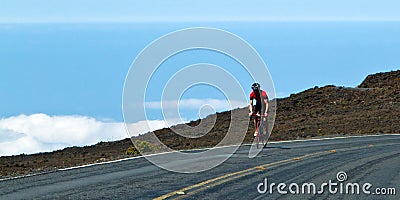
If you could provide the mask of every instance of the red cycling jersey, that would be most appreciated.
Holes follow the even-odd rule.
[[[261,95],[257,92],[252,91],[250,95],[250,100],[256,99],[256,104],[254,108],[253,112],[256,113],[264,112],[265,108],[265,103],[260,99],[264,99],[268,100],[268,97],[265,91],[261,90],[260,91]]]
[[[253,90],[250,95],[250,100],[256,99],[258,105],[258,103],[261,103],[261,98],[259,94],[260,93],[255,93]],[[263,98],[264,99],[268,99],[268,97],[265,91],[261,90],[260,91]]]

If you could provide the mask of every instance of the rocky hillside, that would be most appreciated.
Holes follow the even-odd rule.
[[[294,94],[287,98],[277,99],[277,108],[276,119],[270,140],[284,140],[315,137],[330,135],[354,135],[388,133],[399,133],[400,127],[400,93],[400,70],[389,72],[370,75],[356,88],[337,87],[332,85],[323,87],[316,87],[297,94]],[[158,138],[171,148],[176,149],[186,149],[210,146],[214,146],[220,142],[225,135],[230,123],[231,111],[216,114],[217,119],[215,125],[208,134],[203,137],[194,139],[186,138],[176,134],[169,129],[163,129],[155,132]],[[247,142],[251,142],[253,138],[254,126],[252,121],[248,121],[247,113],[248,113],[247,107],[232,111],[238,113],[243,117],[234,120],[236,123],[249,125],[245,140]],[[195,126],[200,123],[200,119],[189,123],[190,126]]]
[[[332,86],[316,87],[283,99],[277,99],[277,109],[275,125],[272,132],[271,140],[283,140],[334,135],[353,135],[387,133],[399,133],[400,127],[400,70],[370,75],[356,88],[349,88]],[[55,169],[122,158],[127,157],[126,150],[133,145],[129,139],[113,142],[104,142],[88,147],[73,147],[48,153],[0,157],[0,177],[6,177],[45,171],[51,171]],[[231,122],[231,112],[235,112],[239,117],[235,118],[233,122],[242,126],[248,127],[245,142],[251,141],[254,128],[247,115],[247,107],[213,115],[203,120],[205,124],[211,123],[212,117],[216,117],[216,122],[209,133],[200,138],[193,138],[189,139],[176,134],[169,128],[162,129],[155,132],[159,139],[173,149],[186,149],[213,146],[221,141],[225,135]],[[195,127],[202,121],[198,120],[187,124],[191,127]],[[182,124],[172,128],[185,131]],[[144,135],[133,139],[141,139],[148,136]]]

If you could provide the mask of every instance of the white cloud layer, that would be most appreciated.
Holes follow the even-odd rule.
[[[0,156],[15,155],[23,153],[29,154],[41,152],[46,152],[61,149],[65,147],[91,145],[101,141],[113,141],[123,139],[129,137],[125,128],[124,123],[120,122],[103,122],[87,116],[51,116],[44,114],[34,114],[32,115],[22,115],[0,119]],[[129,125],[129,129],[134,131],[129,135],[139,135],[137,134],[148,132],[149,128],[146,121],[140,121]],[[159,129],[167,126],[163,120],[148,121],[152,130]]]
[[[66,116],[51,116],[40,113],[39,114],[23,115],[0,119],[0,156],[17,155],[22,153],[29,154],[41,152],[47,152],[73,146],[82,146],[95,144],[101,141],[114,141],[141,134],[150,131],[160,129],[180,123],[185,123],[177,116],[168,119],[167,122],[160,120],[140,121],[128,125],[129,131],[129,136],[126,131],[124,122],[105,122],[97,120],[91,117],[74,115]],[[247,102],[221,100],[217,99],[181,99],[178,105],[178,101],[163,101],[164,109],[174,109],[178,107],[184,109],[197,109],[201,111],[199,113],[202,118],[210,114],[217,112],[246,106]],[[152,109],[161,109],[161,102],[147,102],[146,107]],[[208,107],[203,106],[208,105]]]

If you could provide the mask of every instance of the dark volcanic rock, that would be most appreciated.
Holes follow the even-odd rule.
[[[394,71],[383,73],[379,73],[371,75],[368,75],[364,81],[357,87],[361,88],[380,88],[391,87],[395,87],[399,88],[400,78],[400,70],[396,70],[398,71]]]
[[[400,127],[400,70],[370,75],[356,88],[349,88],[332,86],[316,87],[297,94],[292,94],[289,98],[277,99],[277,109],[275,125],[272,131],[271,140],[283,140],[316,137],[330,135],[353,135],[387,133],[399,133]],[[126,157],[125,152],[132,144],[129,139],[113,142],[103,142],[87,147],[72,147],[48,153],[0,157],[1,177],[6,177],[45,171],[51,171],[55,169],[122,158]],[[247,107],[230,111],[215,114],[203,120],[204,124],[211,124],[211,117],[216,117],[216,122],[212,127],[210,132],[199,138],[187,138],[174,133],[169,127],[154,132],[158,138],[172,149],[187,149],[214,146],[223,139],[230,125],[231,121],[231,112],[237,112],[237,116],[232,122],[248,130],[244,141],[249,142],[253,140],[254,124],[249,121]],[[182,130],[184,134],[194,134],[182,124],[171,128]],[[195,127],[203,121],[199,120],[188,123],[189,127]],[[149,136],[146,134],[132,139],[142,139]]]

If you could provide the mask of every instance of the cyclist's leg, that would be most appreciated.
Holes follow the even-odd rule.
[[[259,128],[260,122],[259,118],[256,114],[255,119],[255,128],[256,130],[254,136],[255,136],[255,140],[257,149],[259,148],[260,142]]]
[[[255,131],[254,136],[255,138],[258,134],[259,120],[258,121],[257,116],[254,117],[254,121]]]

